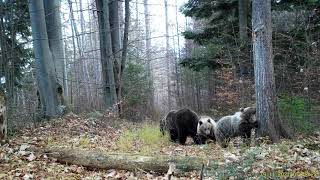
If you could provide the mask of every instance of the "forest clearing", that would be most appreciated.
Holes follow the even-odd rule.
[[[131,179],[292,179],[320,179],[320,0],[98,0],[1,0],[0,5],[0,179]]]
[[[120,169],[102,169],[97,165],[73,158],[72,163],[66,164],[71,157],[50,154],[59,151],[41,152],[40,150],[56,148],[61,151],[71,149],[81,157],[83,152],[104,152],[108,154],[114,154],[127,156],[132,155],[153,157],[157,160],[156,164],[160,162],[161,155],[168,157],[197,157],[203,160],[204,165],[209,159],[216,162],[215,173],[211,174],[209,167],[214,167],[205,164],[204,177],[214,177],[219,180],[226,176],[230,179],[254,178],[274,178],[279,177],[283,178],[298,177],[309,179],[315,179],[319,176],[320,158],[319,153],[320,147],[319,132],[308,137],[299,137],[297,141],[285,141],[273,145],[267,142],[254,147],[241,146],[240,139],[236,139],[233,145],[225,149],[214,143],[198,146],[189,141],[185,147],[171,142],[165,137],[161,137],[158,126],[151,123],[135,124],[117,120],[116,123],[110,123],[110,119],[93,113],[88,117],[83,117],[72,114],[68,114],[63,118],[40,124],[35,128],[29,128],[17,133],[17,137],[10,139],[9,143],[0,147],[1,167],[0,179],[12,179],[16,178],[27,179],[39,179],[43,178],[62,179],[104,179],[108,178],[123,179],[167,179],[170,174],[168,164],[161,164],[167,166],[166,173],[161,169],[150,171],[141,167],[130,167],[135,170],[121,170],[121,164],[113,167],[120,167]],[[178,175],[171,174],[173,178],[199,179],[202,166],[198,163],[195,169],[182,173],[179,169],[172,171]]]

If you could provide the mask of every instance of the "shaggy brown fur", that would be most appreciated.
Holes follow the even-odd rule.
[[[193,111],[187,108],[185,108],[175,111],[170,111],[160,122],[160,130],[164,135],[164,131],[168,131],[169,132],[171,141],[175,142],[177,141],[181,144],[185,144],[186,140],[188,136],[192,137],[195,143],[198,144],[203,144],[202,137],[197,135],[197,127],[199,119],[198,115]]]
[[[239,112],[237,112],[233,115],[226,116],[221,118],[217,123],[217,125],[215,129],[215,136],[218,143],[223,147],[227,147],[228,143],[230,141],[230,137],[231,138],[239,136],[243,137],[248,143],[247,139],[250,138],[251,133],[251,129],[259,127],[255,117],[256,112],[256,108],[250,107],[246,107],[248,108],[241,108]]]
[[[206,137],[207,140],[208,138],[214,141],[217,139],[215,139],[214,130],[216,126],[216,122],[211,117],[207,116],[201,116],[199,122],[198,121],[197,134]]]

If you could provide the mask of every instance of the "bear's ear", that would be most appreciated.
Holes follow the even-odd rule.
[[[210,119],[206,120],[209,122],[207,123],[211,123]]]
[[[201,126],[203,122],[201,121],[199,121],[199,123]]]

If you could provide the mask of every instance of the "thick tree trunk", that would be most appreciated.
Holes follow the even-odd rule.
[[[33,41],[34,50],[35,56],[36,68],[37,82],[40,96],[41,104],[44,115],[50,118],[59,115],[58,110],[58,106],[57,85],[57,81],[55,72],[54,65],[53,57],[50,51],[49,46],[46,24],[45,17],[44,6],[43,1],[35,0],[30,0],[29,5],[29,9],[31,22]]]
[[[56,72],[57,80],[64,91],[64,96],[68,95],[67,79],[65,55],[63,45],[62,33],[62,29],[60,13],[60,7],[61,3],[60,0],[44,0],[45,16],[46,22],[47,32],[49,43],[50,50],[52,54]]]
[[[119,100],[121,100],[121,95],[119,89],[120,85],[121,57],[121,39],[119,13],[119,4],[117,0],[109,0],[109,7],[110,5],[109,12],[109,18],[111,34],[112,49],[114,60],[114,76],[116,88],[117,98]],[[119,103],[118,105],[118,109],[120,114],[121,114],[121,109]]]
[[[185,156],[170,156],[162,155],[152,156],[148,156],[129,154],[124,153],[122,154],[109,154],[104,152],[98,151],[92,151],[75,149],[59,148],[51,148],[43,151],[50,157],[56,158],[58,162],[62,163],[73,164],[86,167],[90,169],[120,169],[132,171],[139,169],[140,170],[157,172],[158,173],[166,173],[168,170],[171,164],[175,166],[174,174],[177,175],[192,171],[201,171],[203,164],[206,164],[206,169],[213,174],[218,167],[214,160],[203,159],[195,157]]]
[[[107,108],[112,108],[113,110],[113,106],[117,102],[117,98],[115,82],[114,75],[114,64],[113,60],[114,60],[112,48],[111,32],[110,28],[109,17],[109,4],[108,6],[109,1],[107,0],[96,0],[97,9],[99,26],[100,46],[101,60],[103,84],[104,100],[105,104]]]
[[[259,127],[257,133],[261,136],[269,136],[273,142],[278,142],[281,137],[288,137],[287,133],[284,129],[280,121],[276,105],[276,98],[275,83],[273,62],[272,45],[272,35],[271,12],[271,0],[253,0],[252,8],[253,46],[253,50],[255,78],[256,101],[257,111],[257,118],[259,123]]]

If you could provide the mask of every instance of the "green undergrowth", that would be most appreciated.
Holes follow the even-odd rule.
[[[167,135],[162,135],[157,125],[150,123],[144,123],[140,126],[131,129],[125,130],[125,131],[118,139],[116,143],[116,145],[119,150],[120,151],[125,152],[129,152],[133,151],[145,154],[153,153],[154,152],[160,148],[164,146],[168,146],[170,143],[169,139]]]
[[[312,108],[314,105],[309,101],[303,97],[297,96],[281,95],[278,101],[278,105],[281,117],[285,120],[286,123],[291,125],[295,132],[296,131],[300,133],[309,134],[315,131],[317,126],[312,120],[312,115],[316,113]]]

